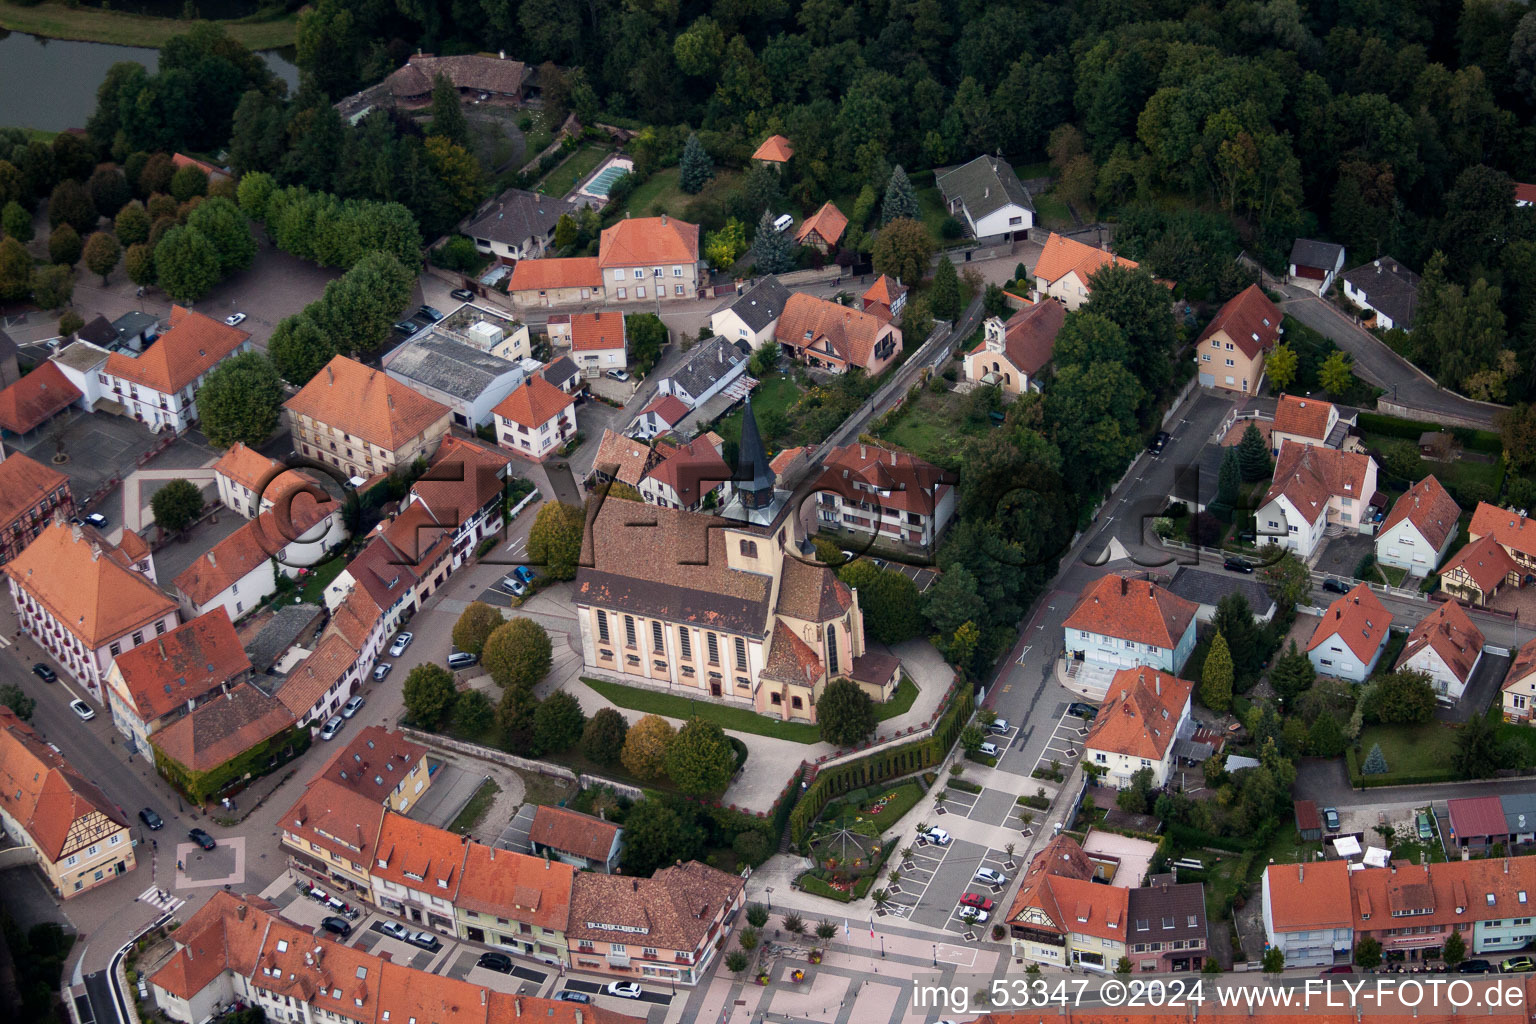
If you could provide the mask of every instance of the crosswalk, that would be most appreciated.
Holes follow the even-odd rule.
[[[187,901],[175,896],[166,890],[151,886],[137,897],[137,902],[148,904],[158,909],[163,913],[172,913]]]

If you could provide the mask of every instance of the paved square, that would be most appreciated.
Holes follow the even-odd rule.
[[[187,842],[177,846],[178,869],[176,875],[176,888],[181,889],[243,884],[245,877],[245,837],[233,837],[220,840],[214,850],[205,851],[197,843]]]
[[[1019,807],[1014,794],[1000,790],[986,788],[977,798],[968,816],[974,820],[984,821],[992,825],[1005,826],[1015,820],[1015,813]]]

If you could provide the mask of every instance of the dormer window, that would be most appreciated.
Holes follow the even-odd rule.
[[[1517,899],[1519,903],[1524,904],[1528,903],[1528,895],[1526,890],[1519,890],[1517,893]]]
[[[288,948],[288,944],[286,940],[279,939],[276,944],[276,948],[279,953],[287,952]],[[1493,900],[1490,894],[1490,902]]]
[[[1490,892],[1486,894],[1486,899],[1487,905],[1492,906],[1496,904],[1496,895]]]

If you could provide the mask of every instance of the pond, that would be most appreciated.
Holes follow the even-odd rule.
[[[52,131],[84,127],[95,107],[97,90],[112,64],[122,61],[137,61],[153,72],[158,67],[158,49],[52,39],[0,30],[0,120],[0,124]],[[298,89],[298,68],[276,50],[261,53],[277,75],[288,84],[290,95]]]

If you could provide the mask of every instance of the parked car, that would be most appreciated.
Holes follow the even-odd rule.
[[[969,922],[984,923],[989,919],[989,913],[978,908],[966,906],[959,908],[958,914],[961,919]]]
[[[441,321],[444,318],[442,313],[434,307],[424,304],[418,308],[417,315],[425,318],[433,322]]]
[[[402,655],[412,642],[414,638],[413,634],[409,632],[402,632],[397,635],[392,644],[389,651],[391,657],[398,657]]]
[[[587,993],[566,989],[555,994],[554,999],[561,1001],[580,1003],[592,1003],[591,995]]]
[[[607,994],[630,999],[640,999],[642,995],[642,989],[638,984],[630,981],[614,981],[605,986],[604,990]]]
[[[450,297],[460,301],[469,302],[475,298],[475,293],[468,289],[459,288],[450,291]]]
[[[1148,451],[1155,455],[1160,454],[1171,438],[1169,434],[1165,431],[1158,431],[1151,440],[1148,445]]]
[[[513,963],[510,957],[505,954],[493,951],[484,953],[478,959],[477,966],[510,975],[513,969]]]
[[[1431,818],[1428,812],[1419,812],[1416,817],[1417,829],[1420,840],[1427,841],[1433,840],[1435,832]]]
[[[344,719],[339,715],[334,715],[323,726],[320,733],[320,739],[327,741],[333,739],[339,732],[342,728],[344,724]]]
[[[322,928],[344,938],[350,936],[352,928],[349,922],[342,918],[334,916],[325,916],[321,922]]]
[[[393,324],[393,329],[400,334],[408,336],[416,333],[421,329],[421,325],[409,320],[404,320]]]
[[[84,522],[89,525],[99,530],[106,529],[109,525],[109,521],[107,517],[98,513],[92,513],[84,516]]]
[[[988,727],[988,731],[995,735],[1006,735],[1010,729],[1010,724],[1008,720],[1003,718],[996,718]]]
[[[188,835],[191,840],[199,845],[205,851],[214,849],[217,845],[216,841],[211,835],[201,828],[195,827],[189,830]]]
[[[460,669],[469,667],[475,665],[479,660],[477,655],[467,652],[455,652],[450,654],[447,660],[447,664],[450,669]]]
[[[606,376],[616,381],[625,382],[629,380],[630,376],[626,371],[614,369],[606,371]]]
[[[146,827],[153,831],[162,829],[165,821],[152,809],[146,807],[140,810],[139,817]]]
[[[362,709],[366,702],[365,698],[360,695],[356,695],[343,706],[342,713],[343,718],[349,719]]]
[[[1337,578],[1329,577],[1323,580],[1321,586],[1324,591],[1339,594],[1347,594],[1350,588],[1347,584]]]
[[[528,592],[526,584],[513,573],[503,578],[499,584],[502,589],[520,597],[525,596]]]
[[[981,743],[978,749],[978,753],[984,756],[991,757],[998,757],[1000,752],[996,744],[989,741]]]
[[[1472,974],[1490,973],[1493,969],[1492,964],[1487,959],[1469,959],[1461,962],[1457,968],[1457,973]]]
[[[1324,975],[1337,974],[1349,974],[1353,973],[1353,969],[1351,965],[1347,964],[1340,964],[1328,968],[1322,972]]]
[[[994,901],[977,893],[968,893],[963,894],[959,901],[960,905],[964,907],[971,907],[983,910],[990,911],[994,905]]]
[[[408,940],[411,944],[423,949],[435,952],[441,948],[441,943],[437,935],[424,931],[418,931],[410,934]]]
[[[942,846],[948,845],[951,841],[951,837],[944,829],[936,827],[931,827],[923,835],[927,842],[937,845]]]
[[[529,565],[519,565],[514,570],[514,574],[525,583],[531,584],[536,579],[536,574]]]
[[[410,941],[411,933],[402,923],[395,921],[385,921],[380,926],[380,930],[385,934],[393,938],[403,941]]]
[[[1338,832],[1341,826],[1340,817],[1336,808],[1330,807],[1324,809],[1323,813],[1326,830],[1331,833]]]
[[[1536,962],[1529,956],[1520,956],[1507,959],[1502,962],[1499,969],[1501,973],[1521,973],[1536,970]]]
[[[82,721],[89,721],[95,717],[95,712],[87,703],[78,698],[70,701],[69,706]]]
[[[992,868],[980,867],[975,873],[974,880],[987,884],[999,886],[1007,884],[1008,878],[1000,872]]]
[[[1097,708],[1093,705],[1082,702],[1072,702],[1068,708],[1068,714],[1075,717],[1082,717],[1091,720],[1095,718],[1097,713]]]
[[[57,677],[55,672],[50,667],[43,663],[39,662],[32,665],[32,673],[48,684],[55,682]]]
[[[225,319],[226,325],[233,326],[239,326],[247,317],[246,313],[236,312]]]
[[[392,669],[393,663],[387,662],[383,662],[374,668],[372,675],[373,681],[382,681],[389,673]]]
[[[1224,560],[1223,566],[1224,570],[1247,574],[1253,574],[1255,566],[1250,562],[1241,558],[1229,557]]]

